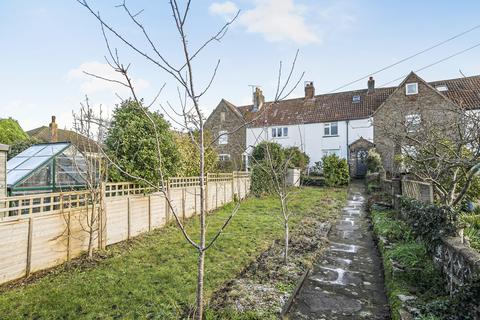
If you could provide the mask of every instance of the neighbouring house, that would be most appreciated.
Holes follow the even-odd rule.
[[[476,76],[431,82],[426,82],[412,71],[373,114],[374,134],[375,147],[381,156],[385,170],[393,175],[397,175],[405,170],[396,156],[402,154],[402,148],[408,147],[407,143],[392,138],[393,131],[403,130],[410,135],[415,133],[420,127],[430,125],[434,127],[438,124],[443,124],[458,116],[458,108],[470,110],[480,109],[480,76]]]
[[[86,184],[87,164],[82,154],[78,151],[74,145],[69,142],[58,142],[56,143],[50,143],[33,145],[8,161],[6,166],[7,172],[7,182],[8,194],[12,196],[36,193],[42,193],[57,192],[85,188]]]
[[[380,122],[383,115],[402,108],[406,104],[420,108],[441,103],[463,103],[479,106],[480,76],[438,81],[427,83],[412,72],[399,86],[376,88],[373,77],[369,78],[365,89],[335,93],[316,95],[313,82],[305,82],[305,93],[304,97],[274,102],[265,102],[261,90],[256,88],[253,95],[253,104],[237,107],[223,100],[208,119],[217,125],[214,130],[217,134],[221,131],[232,132],[237,136],[239,148],[236,155],[242,154],[243,166],[248,168],[248,155],[254,146],[265,140],[276,142],[286,147],[297,146],[310,156],[310,167],[326,155],[335,154],[348,160],[352,176],[364,176],[366,172],[366,157],[368,150],[375,146],[385,160],[385,167],[390,171],[393,158],[392,144],[386,140],[386,136],[379,130],[374,130],[374,123]],[[418,84],[418,96],[406,95],[404,86],[410,82]],[[473,93],[466,93],[466,83],[475,89]],[[226,152],[222,150],[218,144],[219,153]],[[243,146],[241,137],[246,137]],[[232,125],[218,125],[223,122]]]
[[[7,195],[7,165],[6,167],[7,161],[7,155],[9,150],[9,146],[8,145],[0,144],[0,198],[6,197]]]
[[[245,119],[238,109],[232,104],[224,99],[222,99],[218,105],[210,115],[205,123],[205,129],[209,131],[214,141],[214,145],[216,150],[219,155],[219,163],[221,168],[225,171],[234,171],[244,169],[246,144],[246,140]]]
[[[71,130],[61,129],[58,128],[58,124],[56,122],[56,117],[52,115],[51,119],[51,123],[47,126],[42,126],[25,132],[31,137],[42,143],[70,142],[76,146],[78,150],[79,150],[85,154],[93,156],[97,156],[100,151],[95,141],[84,136],[76,132]]]

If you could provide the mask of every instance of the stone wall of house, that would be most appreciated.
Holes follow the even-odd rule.
[[[232,132],[228,134],[228,144],[219,144],[218,140],[214,144],[215,148],[219,155],[230,155],[230,160],[220,162],[220,166],[227,171],[243,170],[243,154],[246,148],[246,129],[243,118],[231,109],[235,106],[229,106],[227,101],[222,100],[206,121],[205,127],[211,134],[214,138],[218,136],[221,131]]]
[[[395,160],[395,155],[400,155],[402,141],[393,141],[392,135],[399,130],[405,131],[405,116],[413,114],[420,114],[423,125],[440,123],[446,119],[451,119],[454,114],[452,111],[456,107],[439,92],[427,84],[415,74],[411,74],[374,114],[374,140],[375,146],[382,158],[385,170],[390,173],[398,173],[400,169],[398,164]],[[418,83],[418,94],[412,95],[406,95],[405,84],[413,82]]]

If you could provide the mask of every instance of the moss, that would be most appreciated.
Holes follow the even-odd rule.
[[[403,304],[398,295],[417,296],[416,304],[424,304],[445,294],[444,289],[445,285],[440,273],[435,268],[431,259],[428,254],[427,247],[422,241],[414,239],[413,234],[409,226],[404,222],[395,218],[395,212],[391,210],[372,210],[372,219],[374,232],[379,241],[379,246],[383,260],[385,276],[385,284],[391,311],[392,320],[400,319],[399,311]]]

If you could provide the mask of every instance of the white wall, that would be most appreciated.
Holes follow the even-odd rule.
[[[273,141],[278,143],[285,147],[296,146],[305,151],[310,157],[310,165],[312,165],[317,161],[321,160],[326,150],[335,150],[342,158],[347,158],[347,121],[338,121],[338,136],[328,137],[324,136],[324,123],[317,123],[300,125],[280,126],[274,126],[262,128],[247,128],[247,151],[251,153],[252,147],[265,140]],[[348,145],[355,141],[361,137],[373,142],[373,134],[372,117],[367,119],[353,120],[348,121]],[[272,138],[272,128],[288,127],[288,137]]]

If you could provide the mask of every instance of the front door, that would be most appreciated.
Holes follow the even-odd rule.
[[[362,149],[360,150],[358,150],[356,154],[356,176],[359,177],[363,177],[366,175],[367,171],[367,166],[366,161],[368,153],[366,150]]]

